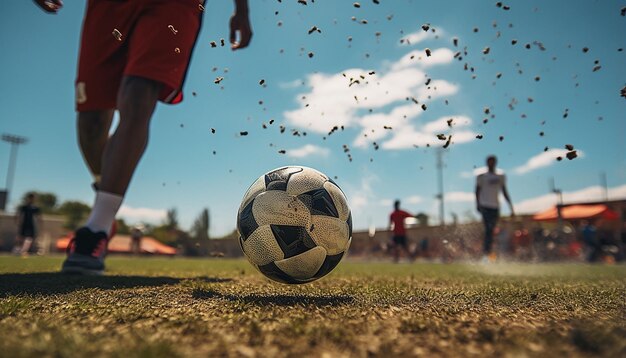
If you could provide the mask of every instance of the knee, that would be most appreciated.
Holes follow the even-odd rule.
[[[131,108],[137,108],[137,106],[154,106],[158,98],[161,87],[161,83],[156,81],[145,78],[133,76],[126,76],[122,81],[118,96],[118,107],[122,108],[130,105]]]
[[[89,111],[87,112],[80,112],[78,115],[78,126],[81,137],[91,140],[95,140],[103,137],[107,138],[112,115],[111,111]]]

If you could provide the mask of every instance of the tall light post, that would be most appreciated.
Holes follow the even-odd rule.
[[[445,227],[445,220],[444,199],[443,176],[443,154],[444,148],[438,148],[436,153],[437,157],[437,163],[436,163],[438,175],[438,186],[439,192],[436,196],[440,201],[440,225]]]
[[[28,138],[16,135],[8,134],[4,133],[1,137],[2,141],[8,142],[11,146],[9,163],[6,180],[5,191],[5,196],[4,201],[0,202],[1,206],[0,209],[4,211],[9,201],[9,195],[11,191],[14,177],[17,157],[17,151],[19,145],[27,143]]]
[[[552,192],[557,195],[557,206],[556,204],[557,212],[557,219],[559,230],[562,231],[563,227],[562,211],[563,203],[563,198],[561,189],[556,188],[555,183],[554,177],[551,177],[550,183],[551,189]]]

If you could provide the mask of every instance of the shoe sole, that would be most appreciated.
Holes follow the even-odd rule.
[[[89,269],[81,267],[63,267],[61,271],[62,274],[75,275],[84,275],[97,276],[101,276],[104,274],[104,270],[97,270]]]

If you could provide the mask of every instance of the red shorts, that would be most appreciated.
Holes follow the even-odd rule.
[[[137,76],[161,82],[163,86],[159,99],[167,103],[179,103],[182,99],[182,87],[192,53],[201,25],[203,0],[89,0],[83,24],[76,88],[76,111],[104,110],[117,108],[117,96],[123,76]]]

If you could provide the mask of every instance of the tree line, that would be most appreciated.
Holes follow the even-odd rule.
[[[117,234],[124,235],[130,235],[132,228],[141,227],[144,236],[149,236],[167,245],[180,248],[187,255],[208,255],[208,240],[210,240],[210,216],[209,211],[206,207],[197,217],[188,231],[181,229],[178,217],[178,212],[175,208],[167,210],[166,216],[160,224],[141,223],[129,224],[122,218],[116,218]],[[81,226],[86,220],[91,211],[91,207],[84,202],[71,200],[60,203],[56,194],[48,192],[29,191],[22,196],[22,204],[30,193],[35,195],[35,205],[40,208],[41,212],[46,215],[56,215],[64,218],[64,228],[71,231],[75,230]]]

